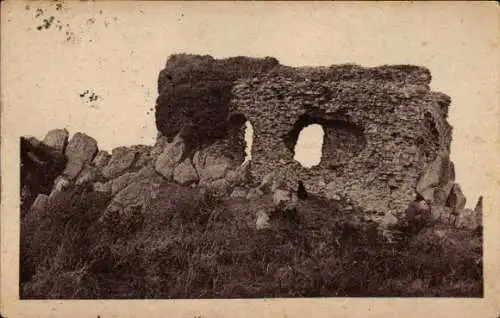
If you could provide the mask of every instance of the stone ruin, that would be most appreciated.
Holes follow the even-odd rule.
[[[329,198],[348,199],[367,213],[383,217],[390,215],[399,218],[413,201],[424,199],[436,207],[446,209],[448,214],[458,214],[465,206],[465,198],[455,178],[454,164],[450,159],[452,128],[447,120],[450,96],[430,90],[431,74],[427,68],[408,65],[395,65],[367,68],[350,64],[325,67],[292,67],[281,65],[274,57],[261,59],[241,57],[218,59],[207,56],[181,54],[170,56],[158,79],[159,96],[156,107],[156,121],[159,132],[170,139],[185,129],[190,131],[186,134],[202,148],[204,143],[211,144],[216,140],[223,145],[226,155],[240,164],[244,157],[244,123],[249,120],[254,132],[250,170],[251,177],[258,183],[270,174],[274,176],[274,188],[295,189],[301,180],[308,192]],[[311,168],[306,168],[294,160],[294,147],[301,130],[311,124],[319,124],[323,127],[324,135],[321,163]]]
[[[279,204],[297,190],[298,183],[311,195],[346,202],[381,224],[398,222],[412,204],[426,200],[432,207],[433,218],[447,220],[452,216],[457,217],[455,224],[472,229],[481,226],[482,197],[473,211],[465,208],[466,199],[455,179],[454,165],[450,160],[451,126],[446,120],[451,99],[444,94],[430,90],[431,73],[425,68],[407,65],[384,66],[369,68],[353,65],[341,65],[326,67],[291,67],[282,65],[274,58],[261,59],[242,57],[215,59],[209,56],[178,54],[170,57],[158,78],[158,96],[155,113],[158,136],[155,146],[117,147],[110,153],[98,149],[97,141],[79,131],[70,138],[68,131],[61,129],[50,131],[42,142],[32,138],[21,137],[22,203],[32,210],[41,210],[68,187],[82,185],[112,197],[104,216],[112,212],[127,215],[126,210],[145,210],[163,183],[173,181],[183,186],[197,187],[220,197],[255,199],[267,193]],[[321,163],[307,169],[294,159],[294,147],[301,130],[311,124],[320,124],[324,132]],[[254,132],[250,161],[245,161],[245,124],[248,120],[252,124]]]

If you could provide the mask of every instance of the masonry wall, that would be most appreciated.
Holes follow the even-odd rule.
[[[445,189],[442,196],[446,199],[454,180],[449,154],[452,130],[446,119],[451,99],[447,95],[429,90],[431,75],[427,68],[408,65],[395,65],[366,68],[356,65],[336,65],[328,67],[285,67],[272,57],[263,59],[242,57],[215,59],[209,56],[178,54],[170,57],[164,70],[160,72],[158,83],[159,95],[156,106],[156,122],[159,132],[171,141],[181,130],[200,143],[192,147],[204,148],[216,141],[225,147],[237,165],[244,157],[244,122],[249,119],[254,129],[251,169],[253,179],[257,182],[271,172],[277,172],[277,182],[284,188],[295,189],[301,179],[309,192],[330,197],[348,197],[366,211],[401,213],[416,197],[418,180],[435,165],[439,171],[430,174],[419,193]],[[319,165],[308,170],[293,159],[295,142],[302,128],[313,123],[322,124],[324,132],[323,156]]]
[[[252,152],[252,174],[259,180],[272,171],[278,171],[283,187],[295,188],[299,179],[303,181],[308,191],[329,196],[339,195],[348,197],[367,211],[401,213],[416,196],[416,184],[426,166],[435,159],[439,151],[448,154],[451,140],[451,126],[445,121],[450,100],[446,95],[429,91],[430,75],[428,69],[409,66],[385,66],[372,69],[351,65],[326,68],[284,68],[261,76],[237,81],[233,88],[232,111],[243,113],[253,125],[254,133]],[[319,165],[308,170],[292,159],[294,155],[290,140],[304,124],[318,123],[323,126],[325,133],[322,159]]]

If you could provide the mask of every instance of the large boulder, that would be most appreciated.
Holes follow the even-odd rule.
[[[65,155],[68,161],[66,168],[63,173],[70,179],[75,179],[82,170],[86,164],[90,164],[94,158],[98,151],[97,142],[91,137],[83,133],[77,132],[73,136],[69,142],[65,152]]]
[[[236,163],[230,156],[228,148],[223,142],[219,141],[214,143],[207,147],[204,147],[194,153],[192,162],[200,178],[200,183],[203,184],[216,180],[224,178],[231,169],[235,170]]]
[[[158,193],[161,185],[163,184],[164,180],[160,175],[156,174],[149,175],[143,171],[142,173],[138,172],[135,177],[136,177],[133,181],[115,195],[99,220],[100,221],[112,226],[114,225],[109,223],[110,221],[120,219],[127,214],[127,211],[134,210],[138,210],[142,213],[147,210],[151,203]],[[144,180],[139,178],[144,177]]]
[[[436,157],[435,160],[429,163],[424,171],[423,175],[419,179],[415,190],[426,200],[433,202],[439,201],[443,201],[443,196],[445,199],[450,190],[450,182],[454,177],[454,165],[450,162],[448,153],[444,152],[439,152]]]
[[[102,170],[103,174],[106,178],[111,179],[115,178],[123,174],[132,167],[136,158],[136,152],[133,150],[126,147],[118,147],[113,149],[111,157],[108,163]]]
[[[108,207],[108,210],[118,207],[122,209],[128,206],[143,205],[147,204],[152,197],[152,194],[157,191],[157,184],[148,182],[147,179],[139,182],[133,183],[129,185],[122,190],[116,195],[114,197]]]
[[[161,174],[164,178],[168,179],[172,178],[175,167],[185,158],[186,145],[181,137],[177,136],[174,141],[166,146],[156,160],[155,164],[155,168],[157,172]]]
[[[49,131],[44,138],[43,141],[46,145],[62,153],[64,153],[67,145],[68,144],[69,132],[65,129],[52,129],[54,130]]]
[[[178,183],[182,185],[189,185],[197,182],[198,180],[198,175],[189,158],[187,158],[183,161],[176,167],[175,168],[173,172],[173,179]]]
[[[148,165],[143,167],[139,171],[135,172],[127,172],[120,176],[114,179],[109,181],[111,194],[114,195],[116,194],[128,186],[128,185],[146,180],[158,180],[162,178],[154,169],[151,165]],[[107,186],[103,188],[107,191]]]

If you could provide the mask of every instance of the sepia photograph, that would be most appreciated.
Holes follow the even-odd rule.
[[[264,2],[252,4],[225,2],[2,1],[2,272],[2,317],[18,317],[19,307],[37,301],[85,300],[90,317],[126,316],[109,310],[106,315],[91,306],[92,301],[126,300],[191,301],[248,301],[245,315],[234,312],[228,316],[248,316],[252,300],[288,300],[301,308],[302,315],[310,311],[305,299],[331,302],[343,310],[322,312],[348,316],[341,299],[385,300],[402,299],[411,303],[422,297],[451,306],[452,299],[464,299],[494,318],[500,314],[498,287],[491,286],[498,274],[499,107],[498,4],[486,1],[445,4],[327,2],[317,3]],[[181,317],[222,317],[208,302],[203,304],[212,311],[176,312]],[[278,315],[289,317],[295,313],[279,306]],[[360,316],[376,310],[369,306]],[[378,309],[379,315],[394,311]]]

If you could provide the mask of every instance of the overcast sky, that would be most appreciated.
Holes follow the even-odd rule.
[[[388,64],[414,64],[429,67],[433,77],[431,87],[452,97],[449,120],[454,127],[452,157],[456,164],[457,176],[469,201],[468,206],[473,207],[479,194],[496,196],[499,155],[498,76],[498,26],[495,5],[455,3],[442,5],[419,3],[413,5],[379,4],[319,4],[314,8],[310,5],[257,3],[235,6],[228,2],[208,5],[128,2],[121,3],[105,2],[32,3],[27,5],[19,0],[2,9],[2,97],[6,121],[2,127],[20,135],[32,135],[42,138],[49,129],[66,127],[72,133],[82,131],[96,138],[101,149],[110,150],[118,145],[152,144],[156,136],[153,107],[156,96],[157,76],[169,54],[183,52],[212,55],[217,58],[241,55],[262,57],[274,56],[283,64],[296,66],[353,63],[369,66]]]

